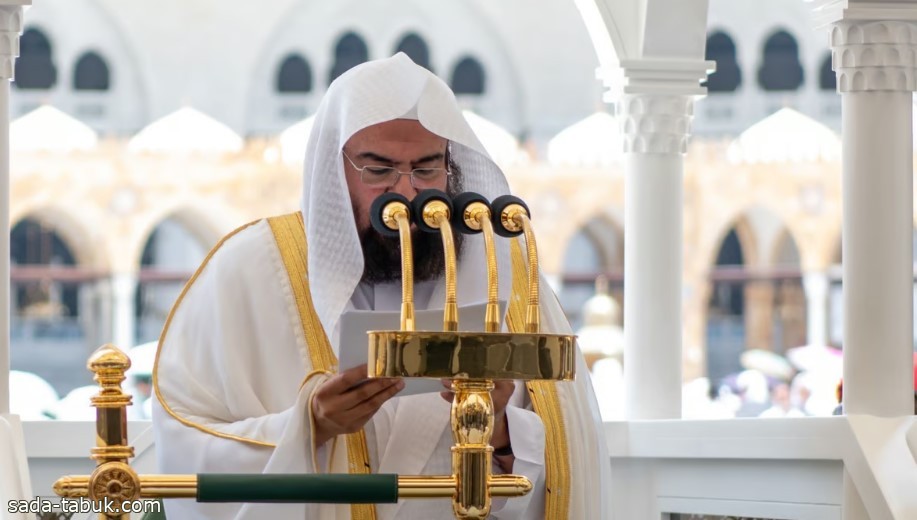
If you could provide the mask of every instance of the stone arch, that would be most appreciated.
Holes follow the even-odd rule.
[[[768,259],[768,266],[777,266],[794,265],[801,268],[802,262],[802,252],[799,246],[799,242],[795,238],[792,230],[788,227],[784,227],[777,238],[772,245]]]
[[[103,247],[99,247],[97,235],[93,232],[94,226],[80,213],[72,209],[58,205],[30,204],[22,206],[15,207],[11,213],[11,229],[23,220],[30,219],[37,221],[56,231],[69,250],[73,253],[76,265],[103,271],[108,269],[108,260]]]
[[[601,265],[604,269],[615,268],[623,268],[624,258],[624,229],[623,224],[618,222],[609,214],[602,212],[588,217],[579,225],[574,233],[584,233],[593,241],[600,258]],[[568,237],[563,250],[568,250],[575,235]]]
[[[135,227],[129,241],[127,254],[125,256],[128,262],[122,266],[134,271],[140,267],[144,249],[151,235],[160,223],[171,218],[185,226],[201,243],[206,244],[208,249],[217,243],[219,239],[236,227],[243,224],[247,221],[245,217],[237,213],[234,209],[219,203],[199,200],[182,200],[143,215]]]
[[[716,226],[717,232],[712,236],[716,237],[707,246],[707,250],[701,253],[703,260],[703,265],[711,267],[716,265],[718,253],[724,241],[729,233],[734,230],[742,247],[744,265],[757,265],[759,256],[753,229],[742,210]]]
[[[136,322],[136,343],[144,343],[157,340],[172,307],[187,282],[219,238],[218,232],[206,223],[200,223],[198,213],[185,208],[176,208],[174,212],[164,216],[151,230],[141,252],[137,288],[134,297],[133,311]]]
[[[804,345],[808,337],[808,322],[806,318],[808,313],[807,298],[803,283],[803,253],[800,247],[800,242],[795,239],[792,231],[789,227],[785,227],[775,242],[771,254],[770,264],[779,278],[775,278],[773,300],[773,311],[772,322],[773,336],[769,346],[776,352],[785,352],[787,349]]]
[[[706,288],[703,292],[705,299],[700,310],[703,315],[702,321],[706,367],[706,372],[715,385],[719,379],[739,369],[738,359],[745,345],[745,295],[743,290],[730,282],[715,282],[707,278]],[[744,215],[731,221],[726,228],[721,231],[709,269],[711,276],[718,265],[747,266],[751,257],[755,258],[753,230]]]
[[[605,213],[600,213],[585,220],[565,241],[562,272],[563,282],[558,297],[574,329],[578,328],[583,304],[595,293],[596,278],[602,274],[610,279],[611,295],[623,303],[624,232],[622,226]]]
[[[46,219],[28,216],[21,219],[11,228],[10,237],[11,287],[12,310],[13,316],[33,317],[43,320],[54,320],[59,318],[80,316],[79,291],[72,283],[66,283],[62,277],[64,272],[73,272],[80,268],[72,245],[74,241]],[[17,276],[21,269],[27,272]]]

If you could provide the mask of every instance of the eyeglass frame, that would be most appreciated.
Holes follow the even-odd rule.
[[[447,167],[443,168],[415,168],[407,172],[403,172],[393,166],[373,165],[367,165],[362,167],[358,167],[342,148],[342,154],[356,171],[360,172],[360,177],[361,183],[367,186],[381,188],[391,188],[398,184],[402,176],[406,175],[410,176],[410,180],[411,186],[415,189],[424,189],[427,187],[419,187],[415,185],[415,181],[414,172],[418,170],[429,170],[444,171],[447,184],[449,178],[453,173],[448,167],[449,160],[448,158],[449,150],[447,146],[446,155],[444,161]],[[367,183],[364,179],[366,168],[389,169],[393,172],[398,174],[391,184],[373,184]]]

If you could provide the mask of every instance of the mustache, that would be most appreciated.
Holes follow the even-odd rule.
[[[364,257],[364,269],[362,281],[375,284],[389,282],[400,281],[402,269],[400,242],[399,238],[392,238],[383,236],[370,226],[359,234]],[[413,257],[413,272],[415,281],[424,281],[433,280],[442,276],[445,270],[445,254],[440,234],[424,232],[415,228],[411,234]],[[464,236],[456,232],[453,236],[457,258],[461,255],[464,243]]]

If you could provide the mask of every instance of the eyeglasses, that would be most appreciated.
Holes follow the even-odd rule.
[[[424,189],[442,187],[442,181],[453,173],[446,168],[416,168],[409,172],[402,172],[394,167],[374,165],[358,167],[348,155],[342,151],[344,156],[356,170],[360,172],[362,183],[371,187],[388,188],[395,186],[402,176],[409,175],[411,184],[415,189]]]

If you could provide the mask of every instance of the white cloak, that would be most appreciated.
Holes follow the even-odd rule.
[[[311,364],[296,302],[275,240],[267,221],[261,220],[232,236],[209,258],[177,304],[162,340],[156,362],[154,416],[159,471],[184,474],[216,472],[289,473],[326,472],[329,454],[333,472],[347,472],[346,444],[341,440],[332,451],[330,441],[316,453],[311,450],[310,394],[327,376],[312,377],[301,387]],[[451,474],[449,404],[435,393],[391,399],[365,428],[373,473]],[[578,356],[577,381],[558,384],[570,451],[571,481],[571,518],[602,518],[602,481],[606,482],[609,464],[597,421],[595,404],[582,356]],[[518,390],[507,410],[512,444],[516,458],[512,472],[530,477],[536,487],[528,496],[494,501],[493,518],[543,518],[544,492],[544,431],[539,417],[525,407],[525,393]],[[275,518],[350,519],[350,506],[287,504],[199,504],[191,500],[166,500],[166,509],[169,520],[208,518],[245,519]],[[453,518],[450,500],[412,500],[377,505],[378,518]],[[542,306],[544,331],[557,329],[556,302],[548,292]]]

